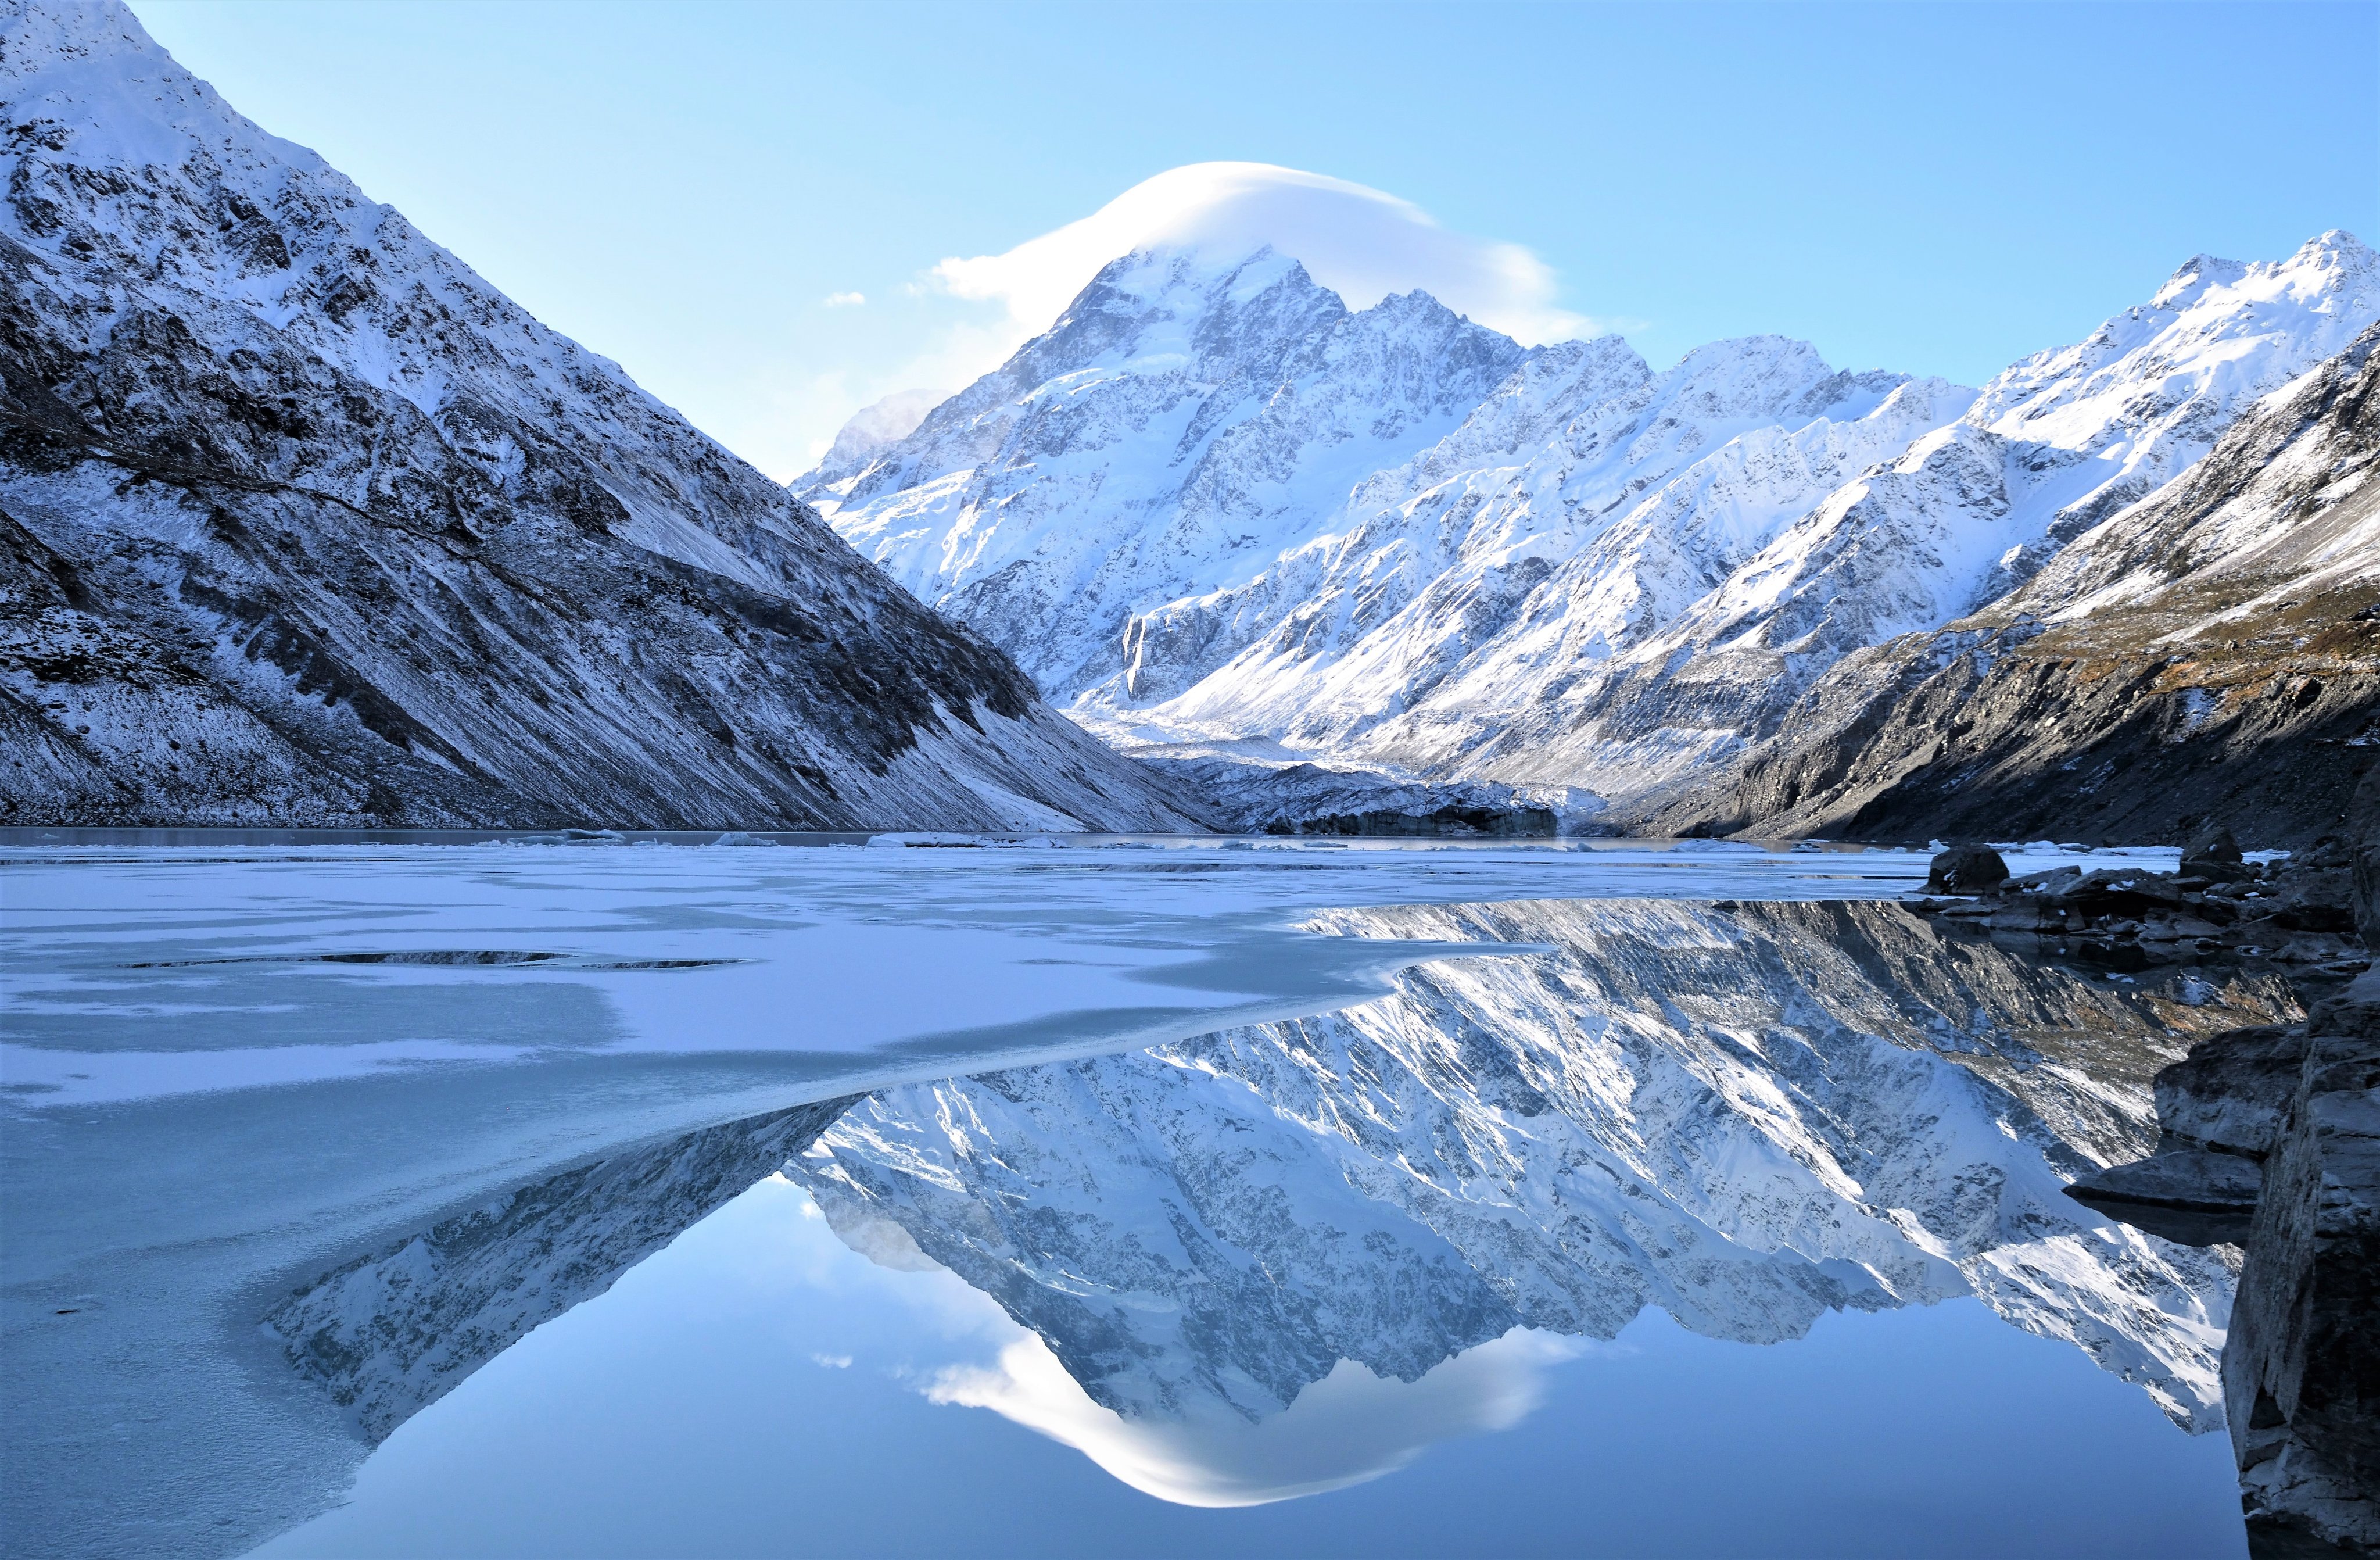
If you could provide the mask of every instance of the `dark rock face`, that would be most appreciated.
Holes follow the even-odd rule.
[[[1644,830],[1894,839],[1967,836],[2184,842],[2219,818],[2257,847],[2296,847],[2339,833],[2380,742],[2380,623],[2374,582],[2337,565],[2372,548],[2380,484],[2362,478],[2380,454],[2380,327],[2277,401],[2240,420],[2189,473],[2072,546],[2027,584],[1967,619],[1849,655],[1790,709],[1769,718],[1729,787],[1718,785],[1671,800],[1644,822]]]
[[[2256,1161],[2236,1155],[2185,1149],[2158,1153],[2149,1159],[2112,1167],[2080,1177],[2068,1188],[2068,1195],[2125,1223],[2176,1243],[2196,1246],[2241,1243],[2248,1237],[2261,1189],[2262,1173]]]
[[[2161,1132],[2219,1153],[2262,1160],[2287,1132],[2305,1063],[2307,1042],[2303,1026],[2267,1026],[2232,1030],[2194,1049],[2187,1058],[2159,1072],[2155,1087]]]
[[[851,553],[806,508],[638,388],[616,366],[548,330],[310,153],[268,138],[164,55],[119,5],[30,5],[7,20],[0,80],[13,128],[0,230],[0,823],[767,826],[1195,826],[1157,783],[1046,710],[1007,656],[921,607]]]
[[[2304,1025],[2235,1030],[2205,1041],[2155,1079],[2162,1146],[2154,1157],[2077,1180],[2069,1195],[2130,1224],[2183,1243],[2240,1242],[2245,1262],[2221,1364],[2226,1408],[2239,1464],[2252,1553],[2262,1560],[2329,1553],[2380,1551],[2380,971],[2364,976],[2341,995],[2314,1005]]]
[[[2223,1362],[2226,1406],[2238,1452],[2250,1529],[2380,1551],[2380,1038],[2312,1035],[2289,1130],[2269,1155]]]
[[[1988,847],[1971,845],[1952,847],[1937,855],[1932,861],[1927,883],[1928,890],[1954,893],[1972,894],[2005,883],[2010,875],[2004,858]]]
[[[2352,877],[2353,910],[2358,930],[2368,945],[2380,951],[2380,765],[2373,767],[2356,792],[2350,811],[2348,834],[2353,853]]]

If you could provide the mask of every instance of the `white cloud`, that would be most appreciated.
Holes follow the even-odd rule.
[[[1408,1465],[1436,1441],[1512,1427],[1538,1406],[1545,1369],[1585,1351],[1579,1342],[1517,1329],[1442,1361],[1411,1384],[1378,1375],[1347,1359],[1305,1389],[1285,1410],[1252,1422],[1220,1401],[1193,1396],[1167,1412],[1127,1419],[1092,1400],[1038,1336],[1024,1335],[1002,1349],[993,1367],[959,1366],[941,1371],[925,1391],[933,1403],[988,1408],[1079,1451],[1119,1480],[1160,1499],[1193,1506],[1232,1507],[1270,1503],[1361,1483]]]
[[[1076,293],[1109,262],[1144,247],[1194,248],[1232,261],[1266,244],[1303,262],[1315,279],[1360,310],[1392,293],[1420,288],[1474,320],[1531,344],[1592,333],[1597,323],[1555,306],[1556,282],[1552,270],[1524,247],[1451,232],[1410,201],[1348,181],[1262,163],[1215,162],[1177,167],[1132,188],[1092,214],[995,255],[945,259],[932,276],[957,298],[1000,302],[1007,319],[969,343],[952,342],[982,372],[1053,321]]]
[[[828,294],[822,300],[823,306],[832,309],[864,306],[867,302],[866,295],[857,291],[840,291]]]
[[[1408,201],[1345,180],[1267,164],[1216,162],[1177,167],[1135,185],[1093,213],[996,255],[949,258],[902,288],[889,310],[870,308],[869,321],[900,345],[875,360],[852,362],[772,392],[769,410],[784,431],[747,451],[781,479],[827,455],[844,420],[868,402],[912,385],[964,386],[996,367],[1027,339],[1046,329],[1103,265],[1139,248],[1165,245],[1201,250],[1231,262],[1267,245],[1303,262],[1315,279],[1360,310],[1391,293],[1421,288],[1475,321],[1532,344],[1640,326],[1641,323],[1586,318],[1557,307],[1555,274],[1527,248],[1449,231]],[[863,294],[831,294],[828,307],[858,307]]]

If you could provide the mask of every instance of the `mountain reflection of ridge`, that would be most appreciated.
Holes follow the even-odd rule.
[[[2232,1277],[2218,1258],[2100,1221],[2059,1191],[2082,1169],[2143,1152],[2155,1135],[2147,1080],[2202,1032],[2288,1011],[2283,987],[2180,975],[2111,984],[1937,931],[1889,904],[1714,906],[1639,900],[1337,911],[1323,921],[1347,935],[1485,938],[1553,945],[1558,952],[1414,969],[1393,996],[1320,1018],[1251,1027],[1154,1050],[882,1091],[853,1106],[790,1168],[848,1244],[871,1254],[907,1245],[993,1298],[1029,1333],[989,1369],[942,1373],[941,1400],[987,1407],[1077,1447],[1149,1493],[1211,1505],[1278,1498],[1373,1477],[1444,1435],[1509,1422],[1527,1410],[1536,1366],[1658,1307],[1694,1333],[1756,1344],[1799,1337],[1828,1310],[1878,1310],[1971,1294],[2020,1328],[2075,1344],[2194,1432],[2221,1425],[2216,1367]]]
[[[1536,1404],[1542,1368],[1613,1337],[1648,1306],[1710,1337],[1767,1344],[1801,1336],[1829,1310],[1874,1310],[1971,1295],[2022,1329],[2073,1343],[2194,1432],[2221,1424],[2216,1363],[2232,1282],[2219,1258],[2104,1222],[2060,1193],[2077,1172],[2144,1153],[2155,1137],[2148,1079],[2203,1033],[2295,1011],[2278,981],[2177,973],[2110,982],[1951,933],[1891,905],[1564,901],[1329,912],[1313,924],[1349,936],[1532,943],[1554,950],[1413,968],[1390,995],[1323,1018],[1253,1026],[1149,1050],[911,1085],[694,1135],[530,1188],[320,1279],[270,1319],[293,1365],[327,1384],[375,1441],[543,1318],[606,1288],[625,1267],[776,1165],[812,1197],[841,1241],[885,1268],[945,1268],[1007,1313],[991,1362],[943,1368],[922,1384],[935,1401],[987,1408],[1072,1446],[1146,1493],[1196,1505],[1241,1505],[1336,1488],[1391,1470],[1445,1436],[1513,1424]]]

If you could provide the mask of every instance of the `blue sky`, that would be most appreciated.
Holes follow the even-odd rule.
[[[2380,243],[2380,4],[2334,5],[1026,5],[704,6],[132,0],[157,39],[264,128],[315,148],[549,323],[621,361],[646,385],[774,476],[791,476],[863,401],[979,369],[1014,331],[1001,300],[955,297],[933,269],[948,257],[995,256],[1089,213],[1143,180],[1185,164],[1240,159],[1313,171],[1410,201],[1452,233],[1524,247],[1550,270],[1551,307],[1624,332],[1658,366],[1703,340],[1766,331],[1807,337],[1839,366],[1894,368],[1976,383],[2022,354],[2079,338],[2197,252],[2274,259],[2334,225]]]

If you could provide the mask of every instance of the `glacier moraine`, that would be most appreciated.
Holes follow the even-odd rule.
[[[2123,976],[1999,945],[1901,908],[1925,871],[1916,853],[1600,840],[1529,845],[1024,836],[138,836],[20,834],[0,846],[9,1469],[11,1548],[56,1554],[2227,1554],[2241,1544],[2216,1371],[2233,1282],[2224,1260],[2107,1222],[2061,1194],[2065,1182],[2153,1143],[2148,1077],[2201,1034],[2294,1011],[2280,981],[2178,969]],[[2036,846],[2011,865],[2040,871],[2069,853]]]

